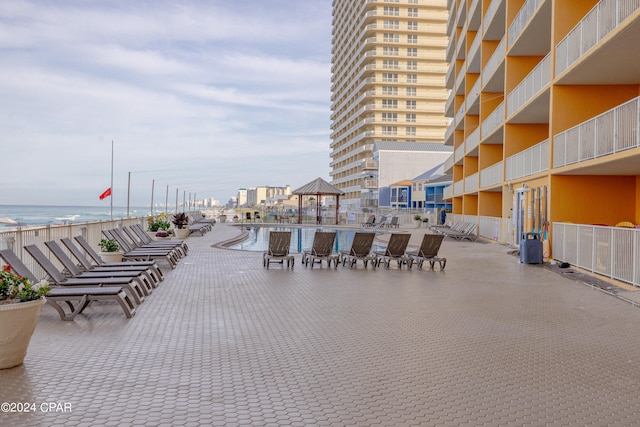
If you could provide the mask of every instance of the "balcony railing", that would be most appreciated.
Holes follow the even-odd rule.
[[[505,0],[492,0],[484,16],[484,31],[485,33],[488,27],[489,27],[491,22],[495,16],[497,11],[499,10],[500,3]]]
[[[478,173],[475,173],[465,178],[464,183],[464,191],[468,193],[473,192],[478,190],[478,181],[479,177]]]
[[[465,154],[468,154],[479,145],[480,139],[480,128],[478,127],[466,138],[465,143]]]
[[[550,67],[550,52],[527,76],[515,89],[508,94],[507,99],[507,117],[511,116],[528,102],[539,92],[549,84],[551,80]]]
[[[503,38],[498,45],[495,50],[491,57],[488,61],[482,72],[482,78],[483,82],[487,82],[494,74],[498,68],[501,63],[505,60],[505,50],[506,40],[503,36]]]
[[[640,0],[602,0],[568,33],[563,40],[559,42],[556,48],[556,65],[555,76],[559,75],[587,52],[636,11],[640,8]]]
[[[443,198],[447,199],[451,199],[453,196],[453,187],[451,184],[443,189]]]
[[[506,159],[506,177],[507,181],[524,177],[548,170],[549,160],[549,139],[542,142]]]
[[[503,160],[493,165],[480,171],[480,187],[482,188],[497,185],[502,183],[504,180]]]
[[[466,144],[462,143],[456,149],[454,153],[454,162],[457,163],[463,159],[465,150],[464,149],[465,145]]]
[[[377,160],[368,159],[364,159],[362,165],[363,169],[377,169],[379,168],[379,164]]]
[[[553,163],[554,167],[560,167],[579,162],[611,154],[631,148],[640,146],[640,138],[638,130],[640,119],[640,96],[568,130],[554,136],[554,156]]]
[[[454,156],[452,155],[445,160],[444,165],[444,170],[445,172],[452,168],[452,167],[454,163]]]
[[[629,283],[635,286],[640,286],[640,229],[586,225],[581,224],[553,223],[552,252],[554,259],[568,263],[595,273],[601,274],[611,278]]]
[[[504,123],[504,101],[496,107],[482,123],[481,128],[481,138],[485,138],[491,134],[494,130]]]
[[[378,180],[374,179],[363,179],[363,188],[368,189],[377,189],[378,187]]]
[[[460,180],[462,181],[458,181],[453,184],[453,194],[456,195],[462,195],[462,194],[464,190],[464,181]]]
[[[508,34],[508,43],[510,48],[520,35],[532,18],[540,5],[545,0],[527,0],[518,13],[509,27]]]

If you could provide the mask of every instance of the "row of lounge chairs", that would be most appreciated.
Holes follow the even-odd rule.
[[[198,232],[202,235],[211,230],[215,222],[215,220],[211,218],[207,218],[200,213],[194,213],[189,216],[189,226],[190,234]]]
[[[434,232],[439,233],[452,238],[459,241],[462,240],[468,240],[473,241],[477,240],[477,224],[472,223],[468,222],[458,222],[451,227],[445,226],[432,226],[431,228]]]
[[[79,236],[75,237],[75,243],[69,238],[44,243],[53,257],[58,261],[62,268],[58,268],[39,246],[32,244],[24,246],[24,249],[44,271],[52,288],[46,295],[47,301],[58,313],[62,320],[71,321],[94,301],[109,301],[118,303],[127,318],[135,316],[137,307],[148,297],[165,277],[155,260],[165,260],[173,268],[179,259],[187,255],[188,247],[184,241],[152,241],[141,227],[133,226],[120,229],[104,230],[103,234],[108,238],[115,238],[124,251],[123,262],[105,263],[87,241]],[[0,258],[18,274],[29,279],[35,283],[38,279],[11,249],[0,250]]]
[[[420,270],[426,260],[430,263],[430,269],[434,268],[436,262],[438,262],[442,271],[446,265],[446,258],[438,257],[438,253],[445,236],[441,234],[425,234],[418,251],[408,252],[407,248],[411,235],[406,233],[392,233],[388,245],[384,251],[372,251],[373,242],[376,234],[372,232],[356,232],[350,248],[334,253],[333,249],[336,236],[336,232],[316,232],[311,249],[302,253],[302,264],[313,268],[314,264],[325,261],[330,268],[332,264],[337,268],[338,264],[348,265],[352,268],[357,265],[357,261],[361,261],[366,269],[370,262],[373,268],[377,268],[383,263],[386,268],[390,268],[391,262],[396,261],[399,269],[405,264],[410,270],[415,262]],[[287,267],[293,268],[295,261],[294,256],[290,252],[291,231],[271,231],[269,237],[269,246],[263,255],[263,264],[268,270],[270,262],[287,263]]]
[[[370,215],[365,222],[361,223],[361,227],[366,228],[375,228],[373,227],[382,228],[399,228],[399,218],[396,216],[392,216],[388,223],[387,221],[388,217],[386,216],[382,216],[380,221],[376,223],[376,215]]]

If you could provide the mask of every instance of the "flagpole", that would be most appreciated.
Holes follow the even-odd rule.
[[[113,220],[113,175],[114,155],[114,143],[112,139],[111,162],[111,183],[110,190],[111,188],[110,207],[110,216],[112,222]]]

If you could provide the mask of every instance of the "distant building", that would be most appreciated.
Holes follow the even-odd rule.
[[[446,33],[448,14],[446,0],[333,0],[331,140],[331,184],[345,192],[340,204],[353,209],[369,207],[378,202],[370,197],[376,186],[370,175],[374,162],[374,145],[380,142],[404,143],[413,145],[443,143],[449,120],[443,115],[448,92],[444,84],[447,70],[446,55],[447,37]],[[423,165],[414,175],[406,175],[401,179],[408,179],[426,169]],[[398,181],[394,179],[384,185]]]
[[[374,149],[374,158],[371,166],[367,171],[365,184],[366,188],[362,193],[362,207],[392,207],[390,186],[400,181],[412,179],[427,170],[442,164],[452,153],[452,148],[438,143],[409,143],[387,142],[376,142]]]
[[[247,189],[247,195],[246,206],[250,207],[254,207],[263,205],[267,204],[269,200],[273,199],[277,196],[281,196],[282,195],[287,196],[291,195],[291,190],[290,185],[287,185],[283,187],[277,187],[263,186]]]
[[[435,167],[412,179],[412,208],[417,209],[422,209],[425,211],[437,212],[441,209],[445,209],[450,210],[452,206],[451,201],[444,198],[444,189],[452,184],[452,175],[444,173],[444,163]]]

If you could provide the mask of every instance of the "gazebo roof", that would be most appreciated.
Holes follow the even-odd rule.
[[[297,195],[340,195],[344,194],[344,192],[330,184],[326,181],[320,177],[304,185],[293,191],[292,190],[292,194]]]

